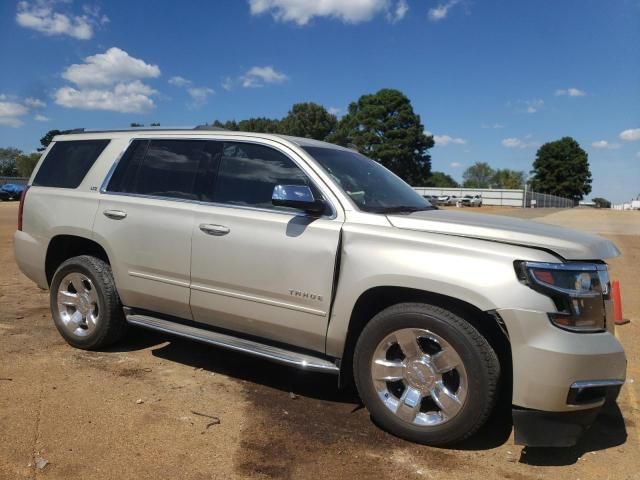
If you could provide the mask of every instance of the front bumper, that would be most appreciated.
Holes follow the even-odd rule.
[[[616,398],[625,378],[626,358],[622,346],[611,330],[599,333],[575,333],[562,330],[551,324],[545,312],[511,309],[497,310],[506,327],[511,345],[513,370],[513,383],[512,404],[516,443],[534,446],[567,446],[575,444],[581,433],[589,427],[607,398]]]

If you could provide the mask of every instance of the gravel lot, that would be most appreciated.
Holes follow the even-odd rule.
[[[621,280],[625,315],[634,321],[616,331],[627,349],[629,382],[623,388],[618,404],[601,414],[597,422],[578,446],[568,449],[527,449],[513,445],[507,398],[486,427],[471,440],[455,448],[437,449],[415,445],[395,438],[376,428],[353,394],[337,391],[334,376],[308,374],[218,349],[142,331],[132,331],[126,341],[110,351],[86,352],[67,347],[56,331],[49,315],[48,296],[19,273],[13,259],[12,240],[17,211],[17,203],[0,203],[0,479],[42,478],[123,479],[170,478],[193,479],[228,478],[431,478],[580,479],[640,479],[639,387],[640,371],[640,212],[578,210],[560,211],[498,210],[503,213],[604,233],[618,245],[624,256],[611,262],[612,277]],[[495,213],[496,209],[484,208],[468,210]]]

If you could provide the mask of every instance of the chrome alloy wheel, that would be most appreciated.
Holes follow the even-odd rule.
[[[434,426],[442,424],[454,418],[463,407],[467,393],[467,374],[460,356],[448,342],[438,335],[426,329],[406,328],[390,333],[379,343],[374,352],[371,365],[371,373],[374,387],[380,399],[389,410],[404,421],[417,426]]]
[[[85,275],[77,272],[73,272],[65,276],[60,283],[57,294],[57,307],[61,322],[67,331],[72,334],[79,337],[84,337],[92,333],[99,321],[100,313],[97,291],[92,281]]]

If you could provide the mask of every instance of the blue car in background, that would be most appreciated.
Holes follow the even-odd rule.
[[[21,195],[25,188],[25,185],[15,184],[7,184],[0,186],[0,200],[19,200]]]

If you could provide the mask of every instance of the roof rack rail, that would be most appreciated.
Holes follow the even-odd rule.
[[[203,125],[197,125],[197,126],[192,129],[194,130],[201,130],[220,131],[227,131],[227,129],[210,125],[205,124]]]

